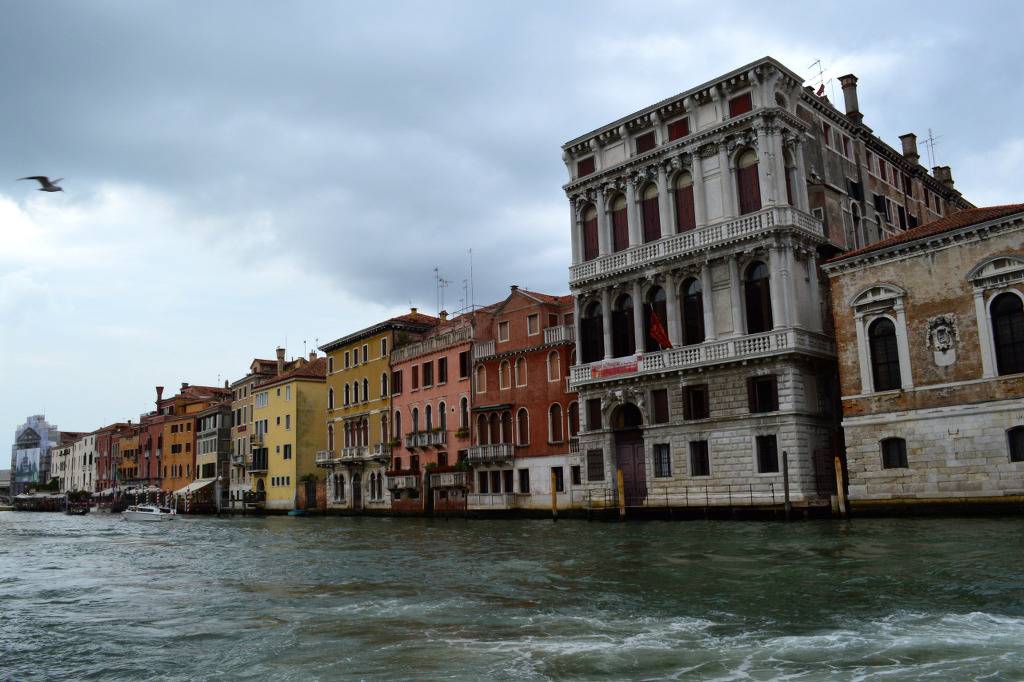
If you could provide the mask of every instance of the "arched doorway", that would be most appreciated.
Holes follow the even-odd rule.
[[[351,481],[352,479],[352,508],[355,510],[362,510],[362,497],[361,474],[357,472],[352,474]]]
[[[612,413],[610,421],[614,434],[615,441],[616,467],[622,471],[625,502],[627,506],[639,506],[644,504],[647,496],[646,475],[646,461],[642,429],[642,414],[636,405],[626,403],[616,408]]]

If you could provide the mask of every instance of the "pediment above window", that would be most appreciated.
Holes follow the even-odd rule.
[[[906,294],[904,289],[888,284],[877,284],[864,289],[851,300],[850,305],[859,312],[895,306],[903,300]]]
[[[1002,255],[987,259],[976,266],[968,273],[967,279],[979,288],[988,288],[1002,286],[1010,283],[1024,281],[1024,258],[1013,255]]]

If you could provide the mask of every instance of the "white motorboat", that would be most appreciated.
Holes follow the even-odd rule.
[[[150,522],[153,521],[166,521],[176,518],[176,513],[173,509],[151,505],[138,505],[136,506],[130,506],[121,514],[125,520]]]

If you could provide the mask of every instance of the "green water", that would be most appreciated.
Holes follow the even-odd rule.
[[[226,519],[182,518],[163,524],[137,524],[99,513],[86,517],[6,512],[0,514],[0,679],[184,680],[263,679],[705,679],[709,680],[838,679],[1024,680],[1024,518],[823,521],[794,523],[742,522],[616,523],[323,518]]]

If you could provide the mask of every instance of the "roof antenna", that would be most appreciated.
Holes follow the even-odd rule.
[[[473,257],[472,248],[468,249],[469,259],[469,303],[471,311],[475,311],[475,297],[474,292],[473,269]]]
[[[928,137],[923,142],[927,150],[929,161],[929,168],[935,168],[935,147],[937,144],[937,140],[941,138],[941,135],[938,136],[934,135],[932,129],[928,128]]]

